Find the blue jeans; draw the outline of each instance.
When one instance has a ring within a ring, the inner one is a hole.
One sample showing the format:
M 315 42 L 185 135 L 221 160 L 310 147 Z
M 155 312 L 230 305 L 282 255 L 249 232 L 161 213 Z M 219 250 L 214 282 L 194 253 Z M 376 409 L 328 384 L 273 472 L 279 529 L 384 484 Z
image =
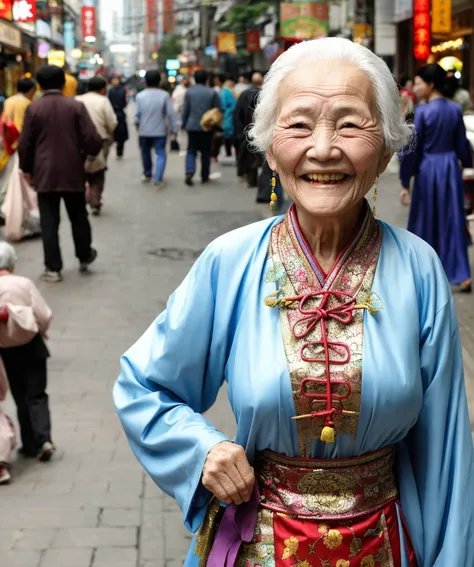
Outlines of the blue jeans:
M 152 163 L 151 150 L 154 149 L 156 156 L 156 167 L 154 179 L 155 182 L 161 182 L 163 178 L 167 159 L 166 148 L 167 136 L 153 137 L 146 137 L 140 136 L 140 146 L 144 177 L 152 178 Z

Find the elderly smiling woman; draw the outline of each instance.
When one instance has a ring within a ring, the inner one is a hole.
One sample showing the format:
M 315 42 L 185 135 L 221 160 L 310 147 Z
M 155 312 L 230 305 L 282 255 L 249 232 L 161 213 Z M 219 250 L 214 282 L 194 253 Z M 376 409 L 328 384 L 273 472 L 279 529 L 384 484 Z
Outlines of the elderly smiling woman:
M 135 455 L 158 485 L 179 502 L 187 528 L 196 532 L 185 565 L 219 567 L 441 567 L 474 565 L 474 528 L 473 449 L 466 402 L 460 342 L 452 296 L 439 260 L 432 249 L 414 235 L 375 220 L 365 198 L 395 152 L 406 144 L 411 132 L 402 119 L 398 90 L 387 66 L 369 50 L 345 40 L 335 38 L 303 42 L 278 57 L 265 80 L 250 135 L 295 203 L 287 215 L 248 226 L 223 236 L 211 243 L 171 298 L 166 309 L 121 360 L 121 373 L 114 391 L 115 403 Z M 201 415 L 213 404 L 225 380 L 238 429 L 233 443 Z

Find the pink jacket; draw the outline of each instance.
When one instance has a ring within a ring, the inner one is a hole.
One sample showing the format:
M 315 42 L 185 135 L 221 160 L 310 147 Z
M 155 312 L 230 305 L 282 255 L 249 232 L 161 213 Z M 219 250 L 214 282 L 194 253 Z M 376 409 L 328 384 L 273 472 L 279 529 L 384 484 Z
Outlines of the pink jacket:
M 39 291 L 32 281 L 24 277 L 12 274 L 5 271 L 0 271 L 0 306 L 6 306 L 9 313 L 8 321 L 0 323 L 0 347 L 5 348 L 23 345 L 32 340 L 38 332 L 47 339 L 47 333 L 52 317 L 52 312 Z

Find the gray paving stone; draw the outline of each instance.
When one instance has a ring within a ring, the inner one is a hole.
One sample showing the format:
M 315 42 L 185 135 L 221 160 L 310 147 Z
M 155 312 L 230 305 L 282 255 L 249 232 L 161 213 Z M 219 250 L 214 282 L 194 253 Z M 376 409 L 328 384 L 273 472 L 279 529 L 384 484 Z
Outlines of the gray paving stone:
M 39 551 L 20 551 L 16 550 L 5 554 L 2 553 L 1 564 L 5 567 L 40 567 L 40 564 L 43 553 Z M 59 565 L 52 564 L 48 567 L 59 567 Z M 69 567 L 65 563 L 62 567 Z M 84 566 L 76 566 L 80 567 Z
M 104 509 L 100 517 L 100 522 L 99 526 L 110 527 L 138 527 L 141 523 L 141 510 L 137 508 L 133 509 L 123 509 L 118 508 L 114 509 Z
M 39 567 L 90 567 L 92 560 L 94 551 L 92 548 L 88 549 L 68 548 L 70 549 L 50 549 L 44 553 Z
M 17 540 L 21 538 L 21 530 L 0 529 L 0 551 L 7 551 L 13 549 L 14 546 Z
M 52 548 L 72 548 L 76 547 L 81 548 L 114 547 L 131 547 L 137 545 L 137 530 L 129 527 L 122 528 L 98 527 L 96 528 L 72 528 L 62 529 L 58 531 L 51 545 Z
M 21 535 L 16 541 L 14 546 L 14 550 L 45 550 L 49 548 L 58 530 L 49 528 L 47 529 L 28 529 L 22 530 Z
M 93 563 L 91 567 L 136 567 L 138 558 L 138 552 L 137 548 L 101 548 L 96 551 Z

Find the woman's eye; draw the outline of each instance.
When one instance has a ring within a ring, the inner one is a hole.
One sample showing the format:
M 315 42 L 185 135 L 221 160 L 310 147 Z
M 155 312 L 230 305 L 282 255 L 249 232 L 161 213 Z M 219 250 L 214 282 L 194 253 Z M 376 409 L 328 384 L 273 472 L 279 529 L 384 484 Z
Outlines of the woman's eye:
M 296 123 L 292 125 L 291 124 L 291 128 L 298 129 L 305 129 L 308 127 L 303 123 Z
M 342 128 L 357 128 L 359 127 L 354 124 L 349 122 L 347 122 L 342 125 Z

